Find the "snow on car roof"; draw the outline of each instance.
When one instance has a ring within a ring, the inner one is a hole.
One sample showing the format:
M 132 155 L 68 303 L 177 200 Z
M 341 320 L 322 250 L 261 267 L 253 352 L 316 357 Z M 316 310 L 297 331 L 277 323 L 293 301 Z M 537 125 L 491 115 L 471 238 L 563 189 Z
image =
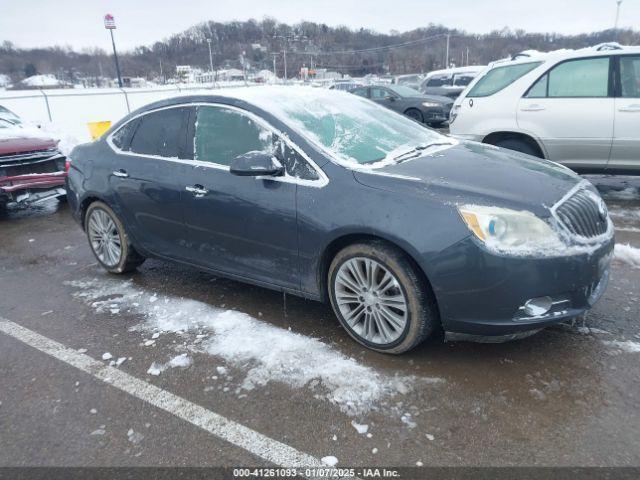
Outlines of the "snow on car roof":
M 526 63 L 532 61 L 538 61 L 595 56 L 604 56 L 619 52 L 630 53 L 640 53 L 640 46 L 629 46 L 621 45 L 616 42 L 607 42 L 580 49 L 561 49 L 544 52 L 536 50 L 526 50 L 509 57 L 495 61 L 488 65 L 491 67 L 508 63 Z

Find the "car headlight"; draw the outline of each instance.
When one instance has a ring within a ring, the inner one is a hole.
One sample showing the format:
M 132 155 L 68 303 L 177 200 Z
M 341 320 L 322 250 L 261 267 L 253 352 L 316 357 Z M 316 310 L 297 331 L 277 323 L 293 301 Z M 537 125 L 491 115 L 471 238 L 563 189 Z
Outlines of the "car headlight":
M 442 106 L 438 103 L 434 102 L 422 102 L 422 106 L 428 108 L 433 108 Z
M 517 255 L 545 255 L 561 254 L 566 247 L 558 235 L 549 224 L 529 211 L 519 211 L 498 207 L 471 205 L 458 206 L 461 217 L 475 236 L 485 244 L 488 249 L 501 253 Z

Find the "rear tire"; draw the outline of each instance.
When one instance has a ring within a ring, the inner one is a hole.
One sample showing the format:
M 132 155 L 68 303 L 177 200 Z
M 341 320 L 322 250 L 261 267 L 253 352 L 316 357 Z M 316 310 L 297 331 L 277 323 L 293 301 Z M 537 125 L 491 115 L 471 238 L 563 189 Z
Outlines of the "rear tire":
M 419 110 L 414 108 L 410 108 L 404 112 L 405 115 L 420 123 L 424 123 L 423 115 L 422 114 Z
M 329 295 L 332 307 L 341 324 L 352 338 L 368 348 L 382 353 L 401 354 L 414 348 L 426 339 L 439 325 L 436 303 L 428 285 L 416 266 L 398 249 L 381 241 L 371 241 L 350 245 L 337 253 L 330 265 L 327 278 Z
M 109 273 L 120 274 L 132 271 L 144 262 L 145 258 L 138 253 L 131 244 L 123 224 L 113 210 L 103 202 L 95 201 L 88 208 L 85 215 L 84 225 L 91 250 L 98 261 Z
M 539 150 L 528 142 L 524 140 L 517 138 L 511 137 L 503 138 L 491 143 L 496 146 L 512 150 L 540 158 L 543 158 L 543 156 Z

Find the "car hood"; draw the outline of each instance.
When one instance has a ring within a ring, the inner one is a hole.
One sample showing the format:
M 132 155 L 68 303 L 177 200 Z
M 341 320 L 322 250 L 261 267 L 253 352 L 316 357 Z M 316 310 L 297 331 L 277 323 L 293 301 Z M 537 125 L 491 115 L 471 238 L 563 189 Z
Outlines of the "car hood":
M 582 179 L 567 168 L 552 162 L 504 149 L 472 142 L 461 142 L 456 145 L 417 158 L 371 170 L 361 169 L 353 171 L 356 181 L 370 187 L 410 194 L 425 194 L 452 204 L 479 204 L 531 211 L 545 218 L 551 207 Z
M 48 150 L 56 148 L 58 142 L 52 138 L 40 135 L 36 132 L 32 132 L 27 129 L 15 128 L 0 129 L 0 156 L 5 155 L 16 154 L 34 151 Z

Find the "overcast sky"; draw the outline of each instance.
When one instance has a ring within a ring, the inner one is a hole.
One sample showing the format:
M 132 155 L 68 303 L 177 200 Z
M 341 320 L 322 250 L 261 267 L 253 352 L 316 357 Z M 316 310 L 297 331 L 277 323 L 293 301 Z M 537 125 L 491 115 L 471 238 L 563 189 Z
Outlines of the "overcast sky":
M 106 49 L 110 47 L 108 35 L 103 28 L 102 19 L 105 13 L 111 13 L 115 16 L 118 28 L 116 35 L 118 45 L 122 49 L 148 44 L 206 20 L 226 21 L 271 16 L 282 22 L 291 23 L 304 19 L 336 26 L 365 27 L 382 32 L 393 30 L 404 31 L 427 25 L 431 22 L 479 33 L 484 33 L 507 26 L 538 32 L 579 33 L 612 28 L 615 18 L 615 0 L 460 0 L 452 1 L 432 0 L 169 0 L 0 0 L 0 41 L 9 40 L 21 47 L 62 45 L 77 48 L 98 46 Z M 636 27 L 640 26 L 640 0 L 624 0 L 621 7 L 620 27 Z

